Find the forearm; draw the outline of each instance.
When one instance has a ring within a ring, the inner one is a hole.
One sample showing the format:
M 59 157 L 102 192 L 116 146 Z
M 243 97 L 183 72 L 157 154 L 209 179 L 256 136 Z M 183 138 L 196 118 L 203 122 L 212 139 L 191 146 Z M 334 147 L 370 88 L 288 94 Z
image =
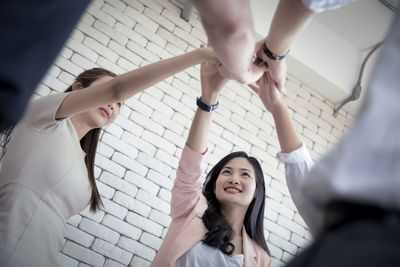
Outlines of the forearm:
M 279 3 L 271 24 L 270 30 L 266 39 L 267 48 L 276 55 L 282 55 L 287 52 L 295 38 L 305 27 L 311 19 L 314 12 L 305 7 L 303 3 L 299 0 L 281 0 Z
M 227 70 L 231 73 L 233 78 L 241 82 L 245 82 L 252 62 L 252 58 L 255 48 L 255 37 L 253 28 L 253 24 L 251 12 L 248 0 L 194 0 L 193 2 L 199 11 L 203 24 L 211 45 L 216 53 L 218 59 Z
M 295 128 L 286 105 L 281 101 L 271 112 L 273 116 L 278 137 L 281 149 L 281 152 L 285 153 L 289 153 L 300 147 L 302 143 L 295 130 Z
M 193 150 L 197 152 L 201 153 L 205 152 L 208 146 L 208 141 L 209 129 L 212 119 L 212 112 L 208 112 L 204 111 L 199 108 L 197 108 L 189 133 L 187 141 L 187 145 Z M 208 105 L 212 105 L 216 104 L 218 95 L 206 96 L 201 95 L 201 101 Z
M 147 88 L 148 88 L 170 76 L 171 76 L 191 66 L 201 63 L 202 57 L 201 50 L 194 50 L 194 51 L 178 56 L 150 64 L 119 76 L 114 79 L 116 90 L 117 99 L 120 101 L 124 100 Z

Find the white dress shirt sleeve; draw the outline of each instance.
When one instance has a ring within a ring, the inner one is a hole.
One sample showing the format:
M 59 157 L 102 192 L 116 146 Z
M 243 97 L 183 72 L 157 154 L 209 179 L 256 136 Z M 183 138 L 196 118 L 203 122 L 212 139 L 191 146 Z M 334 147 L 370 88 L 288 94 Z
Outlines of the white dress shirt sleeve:
M 302 146 L 295 150 L 289 153 L 277 153 L 277 159 L 285 165 L 285 171 L 286 181 L 292 198 L 301 216 L 313 234 L 317 233 L 320 230 L 322 222 L 322 214 L 321 210 L 308 200 L 305 197 L 302 190 L 304 182 L 307 178 L 307 175 L 313 166 L 313 161 L 304 143 Z
M 309 9 L 317 13 L 322 12 L 326 10 L 335 9 L 347 4 L 356 1 L 354 0 L 301 0 L 304 5 Z

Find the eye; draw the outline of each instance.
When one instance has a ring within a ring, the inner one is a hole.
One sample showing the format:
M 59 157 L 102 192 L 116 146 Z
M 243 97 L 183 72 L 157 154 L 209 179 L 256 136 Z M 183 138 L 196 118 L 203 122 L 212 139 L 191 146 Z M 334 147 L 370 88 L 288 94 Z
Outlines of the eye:
M 230 174 L 231 173 L 229 169 L 224 169 L 222 172 L 222 174 Z
M 117 106 L 120 108 L 122 105 L 122 103 L 121 102 L 117 102 Z
M 243 175 L 241 176 L 244 176 L 248 178 L 250 178 L 251 177 L 249 173 L 245 172 L 241 174 Z

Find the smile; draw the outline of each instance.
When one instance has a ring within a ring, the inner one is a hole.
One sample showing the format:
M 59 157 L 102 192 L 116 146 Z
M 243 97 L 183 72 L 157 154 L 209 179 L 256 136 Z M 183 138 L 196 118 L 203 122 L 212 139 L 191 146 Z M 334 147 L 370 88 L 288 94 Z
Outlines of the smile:
M 236 193 L 234 194 L 239 193 L 243 192 L 239 189 L 234 187 L 228 187 L 223 190 L 229 193 Z

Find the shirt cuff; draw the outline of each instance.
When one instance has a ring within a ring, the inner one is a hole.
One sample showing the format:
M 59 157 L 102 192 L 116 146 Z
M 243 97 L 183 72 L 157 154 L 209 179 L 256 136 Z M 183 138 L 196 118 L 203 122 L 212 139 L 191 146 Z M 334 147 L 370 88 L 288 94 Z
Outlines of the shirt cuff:
M 276 158 L 281 162 L 285 164 L 295 164 L 306 161 L 307 162 L 312 162 L 311 156 L 310 155 L 304 143 L 302 143 L 302 145 L 297 149 L 289 153 L 283 153 L 281 152 L 277 153 Z

